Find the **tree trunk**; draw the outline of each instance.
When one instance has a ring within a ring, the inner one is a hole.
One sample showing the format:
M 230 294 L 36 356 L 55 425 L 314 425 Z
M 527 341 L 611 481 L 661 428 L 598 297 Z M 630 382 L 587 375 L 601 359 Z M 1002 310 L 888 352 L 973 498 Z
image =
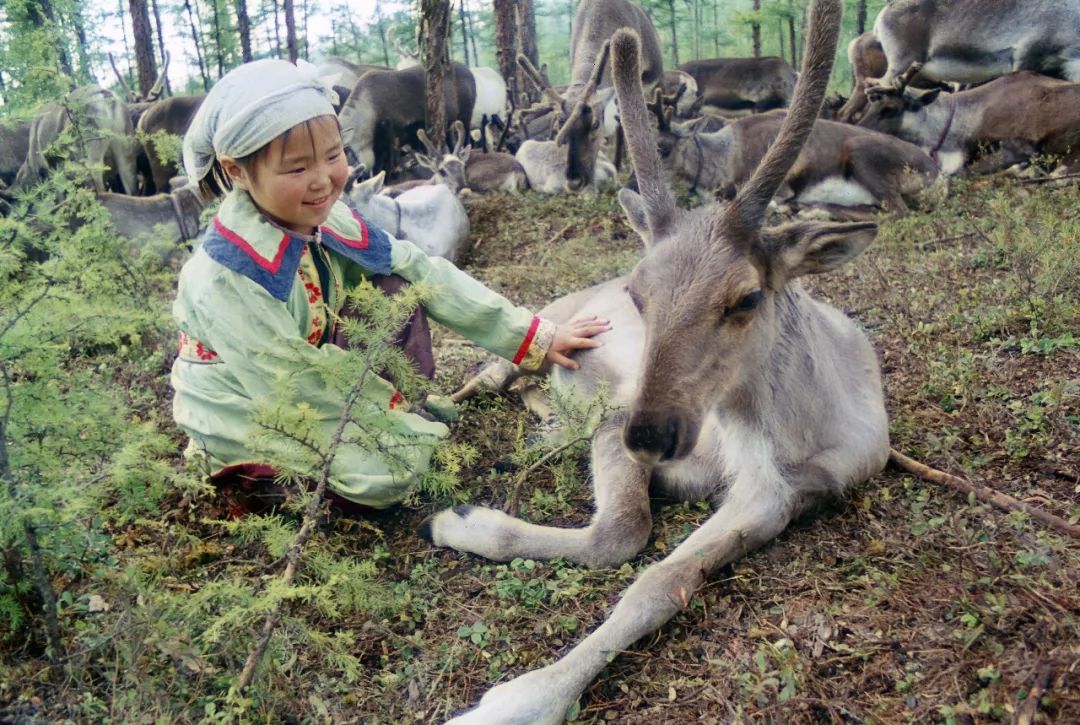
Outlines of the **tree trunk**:
M 379 34 L 384 57 L 384 66 L 391 67 L 389 56 L 385 22 L 381 12 L 381 4 L 380 0 L 376 0 L 375 4 L 375 8 L 377 24 L 377 29 Z
M 196 57 L 198 64 L 201 77 L 203 81 L 204 90 L 208 92 L 210 88 L 210 82 L 201 47 L 201 38 L 197 27 L 195 15 L 191 5 L 190 0 L 184 0 L 184 6 L 188 15 Z
M 469 46 L 468 29 L 466 19 L 466 15 L 465 0 L 459 0 L 459 20 L 461 28 L 462 41 L 463 59 L 465 65 L 470 65 L 469 60 Z M 474 58 L 474 65 L 478 63 Z
M 533 0 L 517 0 L 514 4 L 514 35 L 516 50 L 528 58 L 534 67 L 540 68 L 536 39 L 535 20 L 535 13 Z M 523 90 L 531 102 L 536 103 L 542 96 L 542 92 L 526 79 L 524 72 L 520 67 L 515 67 L 518 88 Z
M 496 33 L 496 54 L 499 71 L 506 82 L 510 93 L 516 102 L 518 98 L 518 92 L 528 87 L 519 85 L 516 58 L 517 50 L 513 6 L 513 0 L 494 0 L 493 5 Z
M 787 17 L 788 23 L 788 36 L 791 53 L 791 64 L 793 68 L 797 69 L 799 68 L 796 47 L 795 19 L 794 14 Z
M 519 11 L 517 27 L 518 48 L 530 61 L 537 68 L 540 64 L 536 36 L 536 25 L 534 0 L 519 0 L 516 4 Z
M 28 17 L 35 27 L 44 28 L 47 24 L 53 28 L 59 28 L 58 18 L 51 0 L 39 0 L 35 3 L 31 2 L 26 3 L 25 11 Z M 73 79 L 75 75 L 69 54 L 62 40 L 57 46 L 59 63 L 63 72 Z M 124 37 L 126 47 L 126 33 Z M 4 3 L 5 9 L 8 4 Z
M 785 34 L 784 35 L 783 19 L 778 17 L 777 20 L 777 27 L 780 51 L 779 55 L 782 59 L 787 57 L 786 51 Z
M 670 26 L 672 38 L 672 43 L 673 65 L 678 67 L 679 63 L 678 45 L 677 38 L 676 17 L 674 0 L 668 0 L 668 4 L 670 17 Z
M 133 32 L 139 94 L 143 100 L 147 99 L 156 79 L 156 67 L 153 44 L 153 32 L 150 21 L 146 0 L 129 0 L 129 9 L 131 17 Z
M 223 44 L 222 42 L 221 25 L 217 0 L 212 0 L 209 4 L 212 14 L 212 23 L 214 35 L 215 51 L 217 63 L 217 78 L 220 79 L 224 74 Z
M 422 61 L 426 74 L 426 102 L 425 125 L 430 139 L 436 144 L 446 147 L 446 132 L 445 101 L 443 93 L 443 87 L 449 64 L 447 40 L 450 27 L 450 7 L 449 0 L 421 0 L 420 48 Z
M 713 24 L 714 56 L 719 58 L 720 52 L 720 45 L 719 41 L 720 33 L 718 17 L 718 4 L 719 0 L 713 0 L 712 8 Z
M 752 25 L 753 56 L 756 58 L 761 58 L 761 26 L 756 14 L 755 21 Z M 753 0 L 753 9 L 755 14 L 760 13 L 761 7 L 761 0 Z
M 161 19 L 157 0 L 151 0 L 151 7 L 154 15 L 159 54 L 163 65 L 164 89 L 164 96 L 172 96 L 171 86 L 168 78 L 167 67 L 165 60 L 165 52 Z
M 275 49 L 275 58 L 281 58 L 281 48 L 280 21 L 280 7 L 277 0 L 272 0 L 273 4 Z
M 466 15 L 469 28 L 469 32 L 472 49 L 472 55 L 475 63 L 479 65 L 476 37 L 476 31 L 472 13 L 470 10 Z M 464 5 L 465 0 L 462 1 Z
M 861 35 L 866 32 L 867 8 L 867 4 L 866 0 L 859 0 L 857 6 L 857 13 L 856 17 L 857 29 L 857 33 Z
M 283 7 L 285 16 L 286 32 L 286 39 L 288 51 L 288 58 L 290 62 L 295 64 L 299 56 L 298 53 L 295 21 L 294 6 L 293 0 L 284 0 Z
M 305 60 L 309 60 L 308 22 L 310 13 L 310 8 L 308 0 L 303 0 L 302 5 L 302 18 L 303 22 L 302 26 L 303 30 L 302 49 L 302 56 Z
M 242 60 L 245 64 L 253 60 L 251 40 L 251 29 L 246 0 L 236 0 L 237 26 L 241 44 Z
M 86 24 L 83 6 L 75 5 L 73 9 L 72 20 L 78 40 L 79 73 L 77 81 L 81 84 L 96 84 L 88 51 L 90 47 L 86 32 Z

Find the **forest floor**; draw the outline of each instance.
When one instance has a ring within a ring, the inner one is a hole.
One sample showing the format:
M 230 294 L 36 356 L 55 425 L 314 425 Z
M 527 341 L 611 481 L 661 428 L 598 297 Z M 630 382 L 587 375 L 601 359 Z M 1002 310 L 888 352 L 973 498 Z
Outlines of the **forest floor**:
M 1005 512 L 889 467 L 832 508 L 800 519 L 773 542 L 716 573 L 671 622 L 614 659 L 569 713 L 575 721 L 628 723 L 749 722 L 1080 722 L 1080 542 L 1059 536 L 1024 515 Z M 1080 517 L 1080 196 L 1077 184 L 1039 184 L 998 178 L 954 184 L 950 194 L 902 218 L 881 217 L 878 240 L 854 262 L 834 273 L 807 280 L 807 287 L 860 322 L 881 359 L 894 448 L 935 467 L 962 475 L 1074 522 Z M 661 558 L 710 515 L 707 504 L 656 503 L 652 538 L 640 556 L 618 569 L 592 570 L 562 561 L 517 560 L 501 565 L 428 545 L 415 531 L 426 516 L 457 501 L 501 507 L 510 497 L 525 449 L 537 424 L 511 396 L 485 394 L 464 405 L 452 437 L 475 448 L 478 456 L 461 471 L 462 489 L 451 499 L 421 499 L 382 513 L 324 517 L 312 545 L 338 556 L 372 563 L 390 598 L 377 609 L 340 615 L 309 611 L 299 598 L 290 608 L 328 638 L 349 632 L 359 672 L 303 646 L 312 638 L 286 627 L 268 657 L 244 719 L 269 722 L 439 722 L 475 703 L 489 687 L 561 656 L 599 623 L 640 571 Z M 144 646 L 143 658 L 117 655 L 124 620 L 113 620 L 113 638 L 85 660 L 92 672 L 57 681 L 40 658 L 26 657 L 0 692 L 0 721 L 221 719 L 222 694 L 239 669 L 259 621 L 250 621 L 236 650 L 198 645 L 195 631 Z M 473 247 L 461 265 L 512 299 L 536 309 L 559 296 L 630 270 L 640 255 L 640 244 L 613 195 L 549 197 L 532 195 L 470 199 Z M 263 582 L 281 570 L 266 547 L 222 529 L 228 511 L 219 497 L 172 497 L 159 520 L 139 520 L 113 532 L 117 569 L 137 568 L 173 592 L 194 594 L 214 583 Z M 520 516 L 567 527 L 585 524 L 592 511 L 586 453 L 582 447 L 531 474 L 520 494 Z M 455 389 L 490 356 L 442 330 L 436 334 L 440 389 Z M 159 387 L 162 419 L 168 420 L 167 359 Z M 131 696 L 133 673 L 151 694 Z M 142 671 L 123 673 L 121 659 Z

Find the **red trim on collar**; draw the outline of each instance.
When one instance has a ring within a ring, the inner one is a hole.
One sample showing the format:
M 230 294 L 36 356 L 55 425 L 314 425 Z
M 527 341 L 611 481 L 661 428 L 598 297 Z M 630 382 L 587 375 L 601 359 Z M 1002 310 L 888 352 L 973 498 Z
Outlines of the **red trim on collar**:
M 256 264 L 272 274 L 276 274 L 280 267 L 285 253 L 290 243 L 290 236 L 284 233 L 275 257 L 272 261 L 267 259 L 254 250 L 245 240 L 233 231 L 224 226 L 220 219 L 215 217 L 213 221 L 215 229 L 229 241 L 247 253 Z
M 540 318 L 534 315 L 531 325 L 525 338 L 512 361 L 515 365 L 519 365 L 526 355 L 534 338 L 540 323 Z
M 359 225 L 360 229 L 360 239 L 354 239 L 346 237 L 340 234 L 326 226 L 321 227 L 322 231 L 330 234 L 343 243 L 350 247 L 358 249 L 366 249 L 369 244 L 369 233 L 366 225 L 356 211 L 350 208 L 350 212 Z

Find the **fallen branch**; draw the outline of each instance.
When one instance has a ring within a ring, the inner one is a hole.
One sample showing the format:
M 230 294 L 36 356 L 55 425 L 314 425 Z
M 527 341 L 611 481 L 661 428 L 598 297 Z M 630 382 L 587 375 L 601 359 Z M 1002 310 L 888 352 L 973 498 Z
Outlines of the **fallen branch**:
M 1049 665 L 1043 665 L 1037 672 L 1035 681 L 1029 690 L 1022 705 L 1017 713 L 1014 722 L 1018 725 L 1031 725 L 1035 722 L 1036 714 L 1041 698 L 1049 687 L 1052 671 Z
M 1042 177 L 1038 178 L 1022 179 L 1018 180 L 1018 183 L 1023 184 L 1039 184 L 1080 178 L 1080 173 L 1070 173 L 1057 176 Z
M 1025 513 L 1052 529 L 1074 538 L 1080 539 L 1080 526 L 1071 524 L 1062 518 L 978 483 L 937 470 L 908 457 L 894 449 L 890 449 L 890 459 L 896 466 L 925 480 L 945 485 L 965 494 L 973 494 L 977 499 L 995 506 L 1006 511 L 1017 511 Z

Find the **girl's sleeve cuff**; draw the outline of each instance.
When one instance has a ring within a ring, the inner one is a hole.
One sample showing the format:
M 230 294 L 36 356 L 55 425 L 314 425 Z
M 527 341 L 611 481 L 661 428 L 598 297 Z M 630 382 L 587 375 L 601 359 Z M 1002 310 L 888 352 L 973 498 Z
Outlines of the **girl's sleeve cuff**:
M 553 341 L 557 324 L 549 320 L 534 316 L 528 331 L 512 362 L 529 371 L 538 371 L 545 361 L 547 352 Z

